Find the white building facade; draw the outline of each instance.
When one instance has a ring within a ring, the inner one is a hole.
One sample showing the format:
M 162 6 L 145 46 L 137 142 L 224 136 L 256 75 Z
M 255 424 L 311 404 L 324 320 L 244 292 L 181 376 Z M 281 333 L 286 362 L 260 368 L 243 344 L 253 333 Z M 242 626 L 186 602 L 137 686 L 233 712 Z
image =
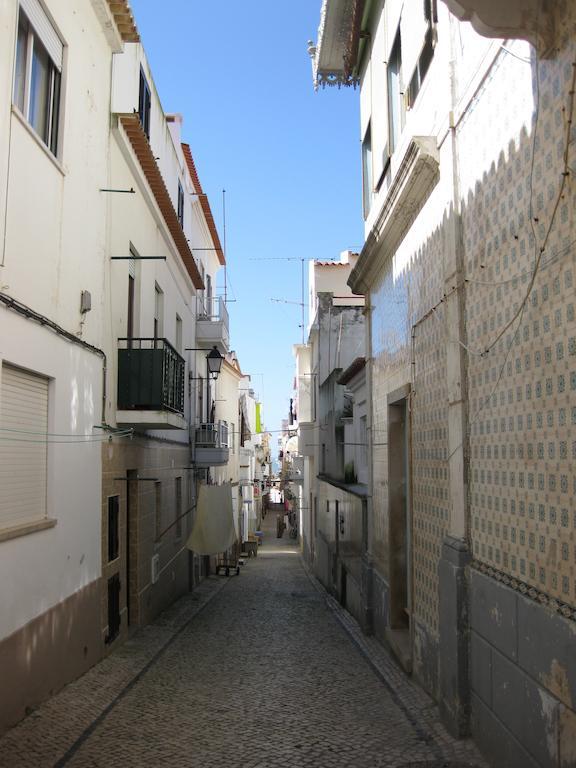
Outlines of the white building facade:
M 226 262 L 208 200 L 202 189 L 189 145 L 182 142 L 182 117 L 164 113 L 127 1 L 85 0 L 71 7 L 60 0 L 22 0 L 0 4 L 0 173 L 5 180 L 0 193 L 0 572 L 5 588 L 0 599 L 0 676 L 11 693 L 0 702 L 0 731 L 16 722 L 32 707 L 97 661 L 204 576 L 206 564 L 184 547 L 193 522 L 197 486 L 211 466 L 228 463 L 228 448 L 210 443 L 203 463 L 194 464 L 199 427 L 211 421 L 217 395 L 213 381 L 207 375 L 207 355 L 215 348 L 223 356 L 229 346 L 229 321 L 225 303 L 217 293 L 217 273 Z

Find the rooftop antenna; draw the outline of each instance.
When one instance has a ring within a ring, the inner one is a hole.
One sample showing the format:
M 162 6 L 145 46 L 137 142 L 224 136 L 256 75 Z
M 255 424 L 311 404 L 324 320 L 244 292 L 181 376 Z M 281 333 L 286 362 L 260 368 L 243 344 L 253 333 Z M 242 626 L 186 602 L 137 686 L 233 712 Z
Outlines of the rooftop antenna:
M 226 191 L 224 188 L 222 191 L 223 219 L 223 236 L 224 256 L 225 260 L 224 267 L 224 300 L 225 306 L 227 303 L 227 264 L 226 241 L 226 201 L 225 199 Z

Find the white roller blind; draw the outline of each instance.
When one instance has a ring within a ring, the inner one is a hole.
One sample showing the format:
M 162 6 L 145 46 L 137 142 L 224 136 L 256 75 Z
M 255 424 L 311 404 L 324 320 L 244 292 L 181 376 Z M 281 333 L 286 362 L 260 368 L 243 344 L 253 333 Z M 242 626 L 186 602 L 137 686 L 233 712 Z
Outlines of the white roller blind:
M 402 77 L 404 88 L 409 84 L 424 44 L 428 23 L 424 12 L 425 4 L 424 0 L 405 0 L 402 12 L 400 25 L 402 72 Z
M 48 379 L 3 363 L 0 373 L 0 529 L 46 517 L 47 452 L 46 434 L 48 423 Z
M 60 70 L 62 69 L 63 51 L 63 44 L 57 33 L 40 4 L 37 0 L 20 0 L 20 6 L 26 15 L 35 32 L 47 50 L 49 55 L 56 67 Z

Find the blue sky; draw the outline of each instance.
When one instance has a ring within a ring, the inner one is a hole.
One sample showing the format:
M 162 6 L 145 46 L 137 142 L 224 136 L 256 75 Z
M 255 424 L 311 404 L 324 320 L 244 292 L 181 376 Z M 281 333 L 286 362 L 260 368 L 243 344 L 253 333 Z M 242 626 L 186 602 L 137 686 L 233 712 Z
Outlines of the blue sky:
M 231 345 L 264 403 L 264 420 L 268 429 L 277 431 L 288 410 L 294 372 L 292 346 L 301 340 L 300 306 L 270 301 L 273 297 L 296 303 L 301 300 L 300 263 L 282 258 L 335 259 L 341 250 L 362 244 L 361 187 L 358 92 L 351 89 L 314 91 L 306 40 L 316 40 L 321 0 L 293 0 L 288 4 L 261 0 L 208 2 L 197 0 L 132 0 L 131 4 L 165 112 L 180 112 L 184 117 L 183 140 L 190 143 L 204 190 L 208 193 L 212 208 L 222 238 L 222 189 L 226 188 L 226 223 L 229 299 Z

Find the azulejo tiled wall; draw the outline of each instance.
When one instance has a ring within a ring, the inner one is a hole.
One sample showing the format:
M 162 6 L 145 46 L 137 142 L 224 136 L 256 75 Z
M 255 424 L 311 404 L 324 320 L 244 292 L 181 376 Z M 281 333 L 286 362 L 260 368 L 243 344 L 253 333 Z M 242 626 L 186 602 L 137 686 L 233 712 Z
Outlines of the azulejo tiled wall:
M 464 194 L 463 208 L 466 290 L 466 324 L 468 341 L 469 435 L 470 446 L 469 489 L 473 558 L 568 605 L 576 605 L 576 513 L 574 508 L 576 444 L 576 327 L 575 316 L 576 238 L 573 181 L 568 177 L 559 201 L 575 46 L 564 41 L 558 58 L 536 62 L 526 46 L 527 61 L 503 50 L 457 132 Z M 546 243 L 532 289 L 531 283 L 542 244 Z M 559 206 L 547 239 L 557 201 Z M 492 159 L 485 153 L 498 150 Z
M 377 568 L 386 579 L 388 575 L 389 518 L 388 497 L 388 394 L 407 383 L 411 384 L 410 406 L 411 432 L 412 513 L 411 522 L 413 573 L 412 615 L 434 636 L 438 629 L 438 559 L 449 516 L 448 500 L 446 356 L 442 308 L 420 323 L 432 306 L 439 304 L 443 293 L 443 228 L 446 224 L 444 191 L 440 186 L 433 193 L 421 214 L 417 229 L 417 240 L 405 241 L 383 266 L 370 297 L 371 309 L 373 400 L 373 551 Z M 411 330 L 416 323 L 413 340 Z M 432 225 L 440 220 L 440 227 Z
M 445 322 L 443 307 L 439 309 L 416 326 L 414 338 L 414 358 L 415 362 L 412 425 L 413 446 L 412 501 L 413 516 L 415 617 L 436 636 L 438 632 L 438 564 L 442 545 L 449 523 L 450 509 L 448 487 L 448 424 Z

